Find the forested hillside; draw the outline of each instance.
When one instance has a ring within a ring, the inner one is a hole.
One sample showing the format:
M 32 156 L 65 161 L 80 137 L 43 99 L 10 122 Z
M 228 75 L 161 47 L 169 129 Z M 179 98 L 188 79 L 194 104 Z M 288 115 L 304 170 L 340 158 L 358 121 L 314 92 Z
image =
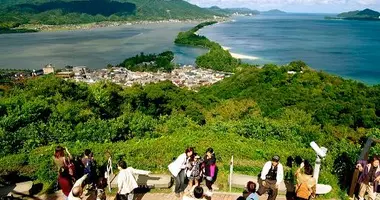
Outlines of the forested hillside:
M 57 0 L 53 1 L 45 0 L 33 0 L 29 1 L 21 0 L 0 0 L 0 28 L 12 27 L 16 27 L 21 24 L 48 24 L 53 25 L 70 24 L 87 23 L 105 21 L 136 20 L 153 20 L 176 19 L 191 19 L 212 18 L 215 13 L 206 9 L 200 8 L 183 0 L 121 0 L 117 1 L 103 0 Z
M 203 28 L 203 27 L 212 25 L 218 22 L 214 21 L 210 22 L 204 22 L 189 30 L 184 32 L 180 32 L 177 36 L 175 40 L 175 44 L 180 45 L 184 45 L 200 47 L 208 48 L 209 52 L 205 54 L 200 56 L 196 58 L 196 63 L 198 67 L 206 68 L 220 71 L 231 72 L 235 71 L 239 66 L 242 66 L 240 60 L 232 57 L 228 50 L 224 50 L 221 45 L 215 42 L 211 41 L 204 36 L 197 35 L 197 31 Z
M 279 154 L 285 161 L 287 156 L 300 156 L 313 162 L 315 156 L 308 143 L 315 141 L 320 145 L 328 148 L 328 155 L 323 164 L 320 182 L 332 185 L 334 189 L 328 197 L 341 198 L 349 182 L 353 166 L 365 138 L 372 136 L 380 137 L 379 125 L 380 109 L 380 86 L 371 87 L 354 81 L 344 79 L 310 69 L 299 61 L 286 66 L 267 65 L 260 69 L 253 67 L 246 67 L 231 77 L 213 86 L 201 89 L 198 93 L 178 88 L 169 82 L 165 82 L 123 89 L 111 83 L 103 82 L 92 85 L 74 83 L 49 76 L 34 79 L 13 88 L 0 99 L 0 139 L 2 148 L 0 152 L 0 173 L 4 174 L 12 171 L 46 183 L 53 183 L 56 176 L 51 158 L 55 144 L 67 145 L 74 155 L 78 155 L 86 148 L 92 148 L 99 163 L 105 161 L 104 153 L 109 151 L 115 159 L 123 157 L 133 166 L 158 172 L 167 172 L 166 166 L 170 163 L 171 158 L 182 152 L 186 146 L 194 146 L 202 153 L 209 145 L 215 148 L 220 169 L 220 176 L 218 183 L 222 189 L 226 187 L 230 155 L 234 155 L 236 162 L 235 171 L 256 175 L 264 162 L 274 154 Z M 380 153 L 379 148 L 373 148 L 371 153 Z M 287 74 L 288 70 L 295 70 L 297 74 Z

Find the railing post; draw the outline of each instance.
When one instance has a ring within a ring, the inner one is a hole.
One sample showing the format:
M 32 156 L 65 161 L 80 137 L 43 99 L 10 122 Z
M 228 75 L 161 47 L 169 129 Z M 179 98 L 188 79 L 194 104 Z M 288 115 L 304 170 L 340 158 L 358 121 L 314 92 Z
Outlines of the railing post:
M 111 175 L 113 175 L 112 162 L 112 160 L 110 156 L 107 163 L 106 174 L 107 172 L 107 182 L 110 193 L 111 191 Z
M 230 167 L 229 182 L 229 190 L 231 193 L 232 189 L 232 185 L 233 171 L 233 155 L 232 155 L 230 163 Z

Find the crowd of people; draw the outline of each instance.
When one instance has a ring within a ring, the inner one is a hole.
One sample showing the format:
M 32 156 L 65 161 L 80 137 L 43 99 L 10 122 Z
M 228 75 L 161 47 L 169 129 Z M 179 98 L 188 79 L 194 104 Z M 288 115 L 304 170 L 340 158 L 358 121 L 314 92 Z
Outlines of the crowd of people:
M 370 200 L 375 200 L 376 198 L 376 194 L 378 186 L 380 181 L 380 177 L 379 156 L 373 156 L 369 161 L 365 160 L 359 160 L 357 163 L 356 167 L 361 173 L 358 180 L 359 185 L 360 185 L 358 197 L 359 197 L 359 200 L 364 200 L 364 197 L 367 193 L 367 199 Z
M 106 186 L 104 176 L 100 176 L 97 172 L 97 165 L 92 153 L 90 149 L 86 149 L 82 155 L 74 158 L 70 153 L 67 148 L 64 148 L 58 145 L 55 150 L 54 156 L 53 157 L 54 163 L 57 168 L 58 172 L 58 185 L 62 192 L 65 196 L 65 199 L 81 199 L 84 190 L 91 191 L 96 191 L 96 195 L 99 195 L 99 200 L 104 195 L 104 189 Z
M 189 147 L 180 155 L 168 166 L 169 170 L 173 176 L 175 181 L 175 193 L 177 197 L 179 197 L 184 194 L 187 187 L 189 191 L 199 192 L 204 190 L 199 187 L 203 179 L 210 193 L 213 189 L 212 186 L 217 178 L 217 173 L 218 169 L 216 165 L 216 159 L 214 151 L 210 146 L 207 150 L 203 158 L 195 152 L 193 147 Z M 188 186 L 184 183 L 188 179 Z
M 58 146 L 55 151 L 53 159 L 58 171 L 58 184 L 67 200 L 78 200 L 83 198 L 85 193 L 92 195 L 89 199 L 106 200 L 105 190 L 107 184 L 106 177 L 103 172 L 98 173 L 97 168 L 97 164 L 93 156 L 93 152 L 87 148 L 82 155 L 74 158 L 66 148 Z M 205 199 L 211 199 L 213 190 L 213 185 L 217 179 L 218 169 L 216 162 L 216 157 L 213 148 L 208 148 L 203 157 L 196 153 L 193 147 L 189 147 L 169 164 L 168 168 L 174 179 L 175 185 L 174 191 L 176 196 L 184 200 Z M 264 194 L 268 193 L 268 200 L 275 200 L 277 196 L 279 186 L 284 180 L 284 168 L 280 161 L 280 156 L 273 156 L 272 160 L 265 163 L 258 179 L 258 190 L 256 182 L 250 181 L 248 182 L 242 196 L 237 199 L 256 200 Z M 307 200 L 316 195 L 316 182 L 313 176 L 313 169 L 309 162 L 305 160 L 301 163 L 299 167 L 293 175 L 296 180 L 296 184 L 294 184 L 294 191 L 288 190 L 287 195 L 287 199 L 302 200 Z M 133 200 L 135 189 L 139 187 L 134 175 L 138 174 L 149 175 L 150 171 L 138 170 L 127 166 L 126 161 L 120 160 L 117 164 L 119 171 L 117 178 L 118 192 L 117 190 L 116 200 Z M 357 166 L 366 175 L 361 176 L 361 198 L 366 192 L 371 196 L 373 193 L 372 184 L 380 179 L 379 159 L 376 157 L 372 163 L 360 162 Z M 204 180 L 205 186 L 205 190 L 201 185 Z
M 284 180 L 284 168 L 280 161 L 280 156 L 273 156 L 271 160 L 265 163 L 258 179 L 259 188 L 257 190 L 257 184 L 251 181 L 248 182 L 242 196 L 237 199 L 240 200 L 259 200 L 259 197 L 266 193 L 268 194 L 268 200 L 275 200 L 277 196 L 280 185 Z M 288 200 L 308 200 L 315 197 L 316 193 L 316 181 L 313 177 L 313 169 L 310 163 L 306 160 L 301 162 L 298 168 L 294 174 L 288 169 L 286 180 L 288 182 L 286 198 Z M 287 167 L 292 168 L 292 157 L 290 164 L 288 159 Z M 296 181 L 293 186 L 293 177 Z
M 53 159 L 58 171 L 58 185 L 62 191 L 66 200 L 79 200 L 87 196 L 87 199 L 94 200 L 106 200 L 105 190 L 107 183 L 107 178 L 105 170 L 97 170 L 97 164 L 90 149 L 86 149 L 82 155 L 76 158 L 71 155 L 67 148 L 59 146 L 56 147 Z M 134 197 L 134 190 L 139 187 L 135 178 L 134 175 L 139 174 L 148 175 L 150 171 L 138 170 L 127 166 L 127 162 L 120 160 L 117 164 L 119 172 L 117 178 L 118 191 L 116 196 L 116 200 L 132 200 Z

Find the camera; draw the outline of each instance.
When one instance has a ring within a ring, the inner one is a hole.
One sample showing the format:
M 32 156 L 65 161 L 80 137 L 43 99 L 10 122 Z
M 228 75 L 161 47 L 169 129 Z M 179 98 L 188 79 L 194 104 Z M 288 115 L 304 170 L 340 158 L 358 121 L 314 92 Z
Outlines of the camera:
M 324 158 L 326 156 L 327 148 L 323 147 L 319 147 L 313 140 L 310 144 L 310 145 L 317 154 L 319 157 Z

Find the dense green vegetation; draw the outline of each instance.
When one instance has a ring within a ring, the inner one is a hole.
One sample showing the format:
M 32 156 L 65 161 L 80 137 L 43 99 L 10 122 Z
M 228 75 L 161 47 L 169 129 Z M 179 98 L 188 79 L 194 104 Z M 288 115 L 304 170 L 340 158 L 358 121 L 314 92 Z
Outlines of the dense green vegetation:
M 212 18 L 215 13 L 191 4 L 182 0 L 173 0 L 169 1 L 163 0 L 120 0 L 116 1 L 104 0 L 70 0 L 60 1 L 38 0 L 27 1 L 23 0 L 2 0 L 0 4 L 0 27 L 6 28 L 11 24 L 15 25 L 26 24 L 47 24 L 52 25 L 73 24 L 88 23 L 106 21 L 144 20 L 156 20 L 179 19 L 195 19 Z
M 361 11 L 358 10 L 356 11 L 345 12 L 338 15 L 336 16 L 338 17 L 326 17 L 329 19 L 336 19 L 336 18 L 340 19 L 357 20 L 380 20 L 380 13 L 376 11 L 369 9 L 365 9 Z
M 172 62 L 174 58 L 174 53 L 170 51 L 166 51 L 157 55 L 155 54 L 150 54 L 146 55 L 143 53 L 127 59 L 122 63 L 118 66 L 122 66 L 132 71 L 146 71 L 157 72 L 158 70 L 162 71 L 171 72 L 174 68 L 174 63 L 172 63 Z
M 180 32 L 175 40 L 175 44 L 180 45 L 185 45 L 201 47 L 209 49 L 209 52 L 201 56 L 196 59 L 196 63 L 198 67 L 207 68 L 216 70 L 221 71 L 231 72 L 235 71 L 237 67 L 241 64 L 240 60 L 236 59 L 232 57 L 228 50 L 224 50 L 219 44 L 211 41 L 204 36 L 200 36 L 195 33 L 203 27 L 218 23 L 214 21 L 211 22 L 205 22 L 200 24 L 186 32 Z
M 309 69 L 303 62 L 297 61 L 285 66 L 267 65 L 260 69 L 253 67 L 246 67 L 231 77 L 210 87 L 194 92 L 178 88 L 169 82 L 139 86 L 123 89 L 109 82 L 104 82 L 88 85 L 75 83 L 48 76 L 30 80 L 24 84 L 16 86 L 0 98 L 0 138 L 2 149 L 0 149 L 0 174 L 13 171 L 40 181 L 53 183 L 56 175 L 50 159 L 55 145 L 60 144 L 68 145 L 74 155 L 79 155 L 86 147 L 94 150 L 96 159 L 101 163 L 105 160 L 104 153 L 110 151 L 115 159 L 123 157 L 133 166 L 158 172 L 167 172 L 166 168 L 170 161 L 187 146 L 192 145 L 202 152 L 211 145 L 216 150 L 220 168 L 220 177 L 217 183 L 226 190 L 229 158 L 234 155 L 236 164 L 235 171 L 242 173 L 257 174 L 262 164 L 274 154 L 278 154 L 284 159 L 291 155 L 299 155 L 306 159 L 314 160 L 314 154 L 308 143 L 315 140 L 319 145 L 328 147 L 328 155 L 323 164 L 320 182 L 332 185 L 334 189 L 327 197 L 343 198 L 343 192 L 350 180 L 350 174 L 364 139 L 370 136 L 380 137 L 380 86 L 369 86 Z M 380 148 L 373 148 L 371 153 L 380 153 Z M 287 74 L 289 70 L 298 71 L 295 75 Z

